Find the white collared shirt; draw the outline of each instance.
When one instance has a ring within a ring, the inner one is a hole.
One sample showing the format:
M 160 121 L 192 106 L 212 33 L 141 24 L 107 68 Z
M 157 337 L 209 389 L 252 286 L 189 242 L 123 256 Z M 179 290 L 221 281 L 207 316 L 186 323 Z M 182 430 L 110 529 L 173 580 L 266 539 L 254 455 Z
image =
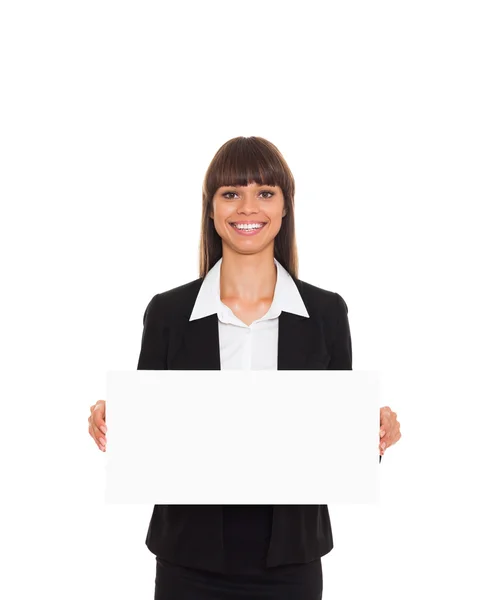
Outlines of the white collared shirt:
M 207 274 L 201 286 L 189 320 L 199 319 L 216 313 L 218 317 L 221 369 L 254 370 L 277 370 L 278 358 L 278 335 L 279 317 L 282 311 L 310 318 L 298 289 L 291 276 L 278 261 L 274 259 L 277 269 L 277 279 L 272 304 L 265 315 L 248 326 L 239 319 L 228 306 L 220 300 L 220 270 L 222 259 L 221 257 Z

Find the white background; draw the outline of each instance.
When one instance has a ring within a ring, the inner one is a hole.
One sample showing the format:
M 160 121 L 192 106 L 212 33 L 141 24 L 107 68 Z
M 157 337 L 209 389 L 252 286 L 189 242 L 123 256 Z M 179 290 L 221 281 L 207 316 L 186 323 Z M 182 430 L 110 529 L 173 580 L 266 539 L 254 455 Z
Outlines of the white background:
M 2 279 L 1 342 L 2 430 L 1 595 L 13 600 L 48 594 L 54 599 L 153 598 L 155 563 L 144 542 L 153 506 L 103 506 L 104 458 L 86 431 L 90 405 L 104 396 L 106 370 L 136 369 L 145 307 L 153 295 L 197 278 L 202 178 L 217 148 L 233 136 L 261 135 L 278 145 L 296 178 L 296 213 L 301 279 L 341 294 L 348 304 L 356 369 L 378 369 L 384 373 L 389 405 L 398 414 L 403 438 L 386 452 L 380 467 L 382 504 L 378 507 L 329 507 L 336 547 L 324 559 L 324 599 L 385 598 L 494 597 L 493 563 L 494 365 L 493 221 L 495 149 L 494 20 L 491 2 L 418 0 L 414 2 L 182 2 L 25 2 L 3 1 L 0 11 L 0 167 Z M 136 426 L 146 427 L 146 417 L 137 406 Z M 352 444 L 353 423 L 342 423 Z

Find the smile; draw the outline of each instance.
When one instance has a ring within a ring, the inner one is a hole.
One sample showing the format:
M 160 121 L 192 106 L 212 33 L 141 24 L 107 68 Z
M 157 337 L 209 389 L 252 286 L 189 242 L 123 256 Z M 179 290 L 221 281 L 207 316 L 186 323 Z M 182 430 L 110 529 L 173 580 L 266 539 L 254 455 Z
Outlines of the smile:
M 256 223 L 230 223 L 230 224 L 236 232 L 242 235 L 255 235 L 267 224 L 262 222 Z

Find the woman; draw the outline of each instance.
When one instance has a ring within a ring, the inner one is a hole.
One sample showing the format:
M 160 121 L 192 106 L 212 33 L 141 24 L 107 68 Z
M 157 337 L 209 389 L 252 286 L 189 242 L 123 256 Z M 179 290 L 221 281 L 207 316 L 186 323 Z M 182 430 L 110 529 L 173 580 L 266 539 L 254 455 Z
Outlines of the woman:
M 346 303 L 341 296 L 299 280 L 294 217 L 294 178 L 284 158 L 273 144 L 260 137 L 238 137 L 228 141 L 217 151 L 206 173 L 203 186 L 203 210 L 200 249 L 200 277 L 192 282 L 154 296 L 146 307 L 138 369 L 352 369 L 352 350 Z M 291 600 L 321 600 L 323 588 L 321 558 L 334 547 L 327 505 L 222 505 L 155 505 L 146 540 L 147 547 L 157 556 L 155 600 L 265 598 Z M 386 446 L 396 443 L 400 435 L 396 414 L 385 406 L 381 411 L 381 429 L 380 462 Z M 101 450 L 105 449 L 104 401 L 99 400 L 91 409 L 89 431 Z

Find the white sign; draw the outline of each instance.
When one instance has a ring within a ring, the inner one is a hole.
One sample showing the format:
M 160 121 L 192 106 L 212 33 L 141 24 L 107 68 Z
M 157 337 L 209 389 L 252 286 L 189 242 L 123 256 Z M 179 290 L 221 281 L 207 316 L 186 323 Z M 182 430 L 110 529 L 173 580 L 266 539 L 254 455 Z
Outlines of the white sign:
M 108 372 L 106 412 L 107 436 L 105 502 L 110 503 L 190 504 L 370 504 L 378 501 L 380 375 L 374 371 L 238 371 L 234 370 L 214 371 L 141 370 Z

